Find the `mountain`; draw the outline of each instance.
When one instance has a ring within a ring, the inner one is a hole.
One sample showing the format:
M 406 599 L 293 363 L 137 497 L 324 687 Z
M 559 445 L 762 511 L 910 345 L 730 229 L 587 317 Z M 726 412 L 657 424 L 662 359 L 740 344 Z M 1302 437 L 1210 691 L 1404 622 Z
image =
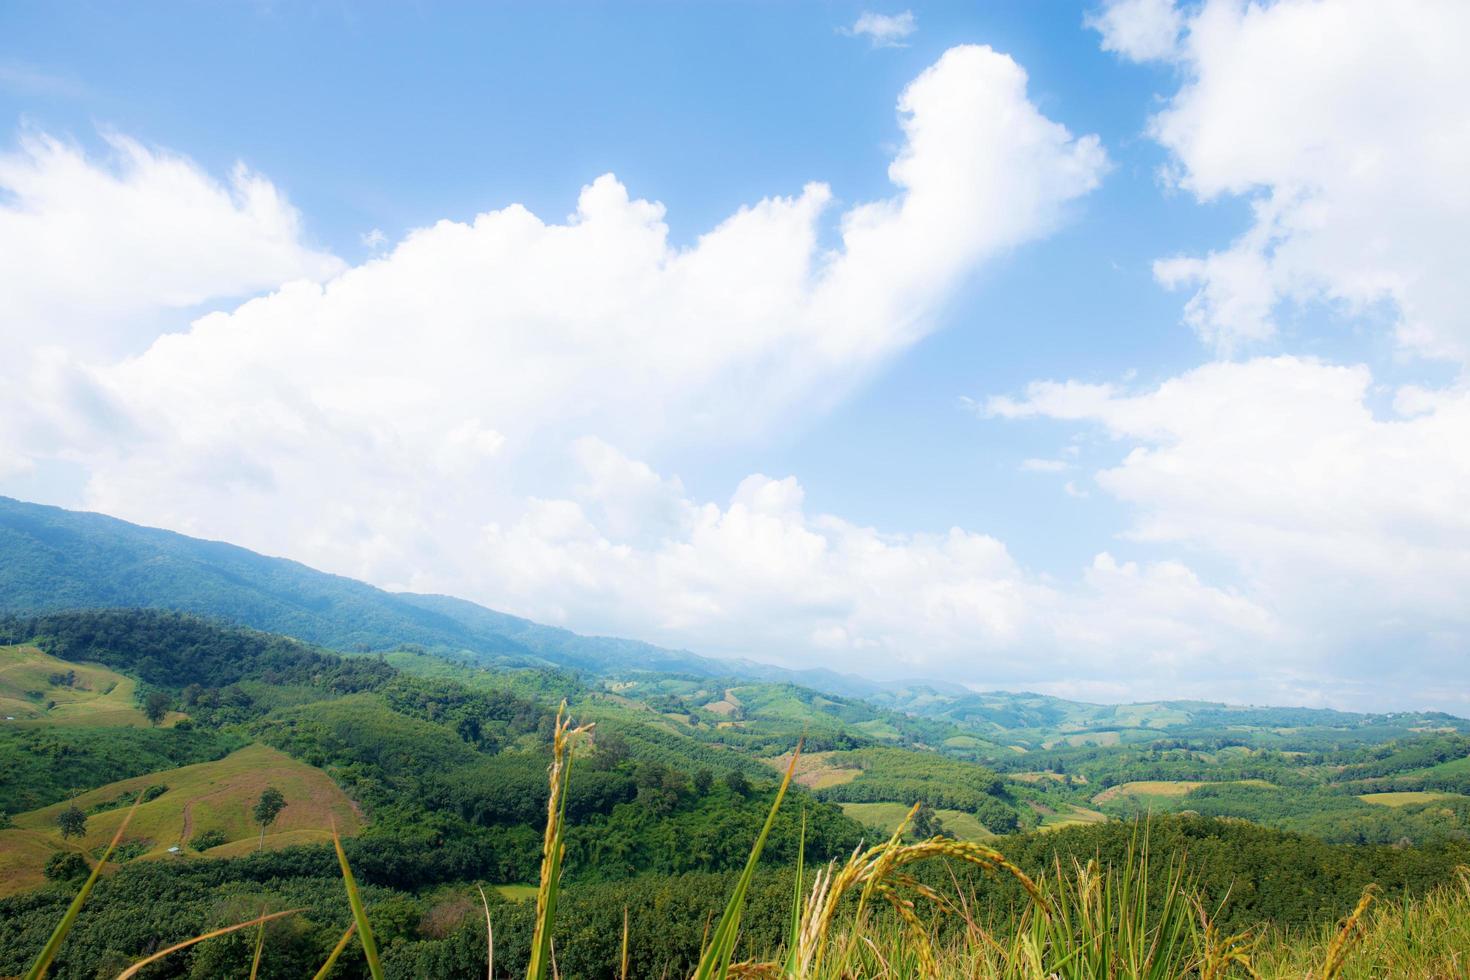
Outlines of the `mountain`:
M 77 512 L 0 497 L 0 613 L 31 614 L 78 608 L 159 608 L 205 615 L 335 649 L 350 651 L 390 649 L 409 644 L 501 663 L 546 664 L 599 671 L 643 668 L 709 674 L 732 674 L 734 665 L 630 640 L 581 636 L 449 597 L 388 592 L 349 578 L 321 572 L 294 561 L 264 556 L 237 546 L 141 526 L 95 513 Z
M 623 638 L 587 636 L 506 614 L 450 596 L 389 592 L 349 578 L 325 573 L 291 560 L 264 556 L 237 546 L 138 525 L 96 513 L 76 512 L 0 496 L 0 614 L 26 615 L 79 608 L 159 608 L 204 615 L 344 651 L 384 650 L 413 645 L 470 659 L 510 665 L 559 666 L 601 674 L 643 670 L 799 684 L 853 697 L 874 693 L 879 685 L 826 670 L 794 671 L 750 661 L 719 660 Z
M 76 512 L 0 496 L 0 614 L 26 615 L 83 608 L 152 608 L 194 613 L 344 651 L 390 650 L 410 646 L 484 665 L 560 666 L 607 678 L 642 671 L 795 686 L 841 697 L 863 699 L 880 708 L 948 723 L 987 739 L 1024 731 L 1024 744 L 1086 743 L 1094 733 L 1116 732 L 1124 740 L 1219 726 L 1270 728 L 1301 726 L 1470 729 L 1463 720 L 1436 713 L 1367 715 L 1308 709 L 1247 709 L 1197 702 L 1164 702 L 1134 705 L 1093 705 L 1028 693 L 976 692 L 941 681 L 876 682 L 823 669 L 792 670 L 744 659 L 718 659 L 623 638 L 588 636 L 499 612 L 456 597 L 393 592 L 232 545 L 137 525 L 96 513 Z

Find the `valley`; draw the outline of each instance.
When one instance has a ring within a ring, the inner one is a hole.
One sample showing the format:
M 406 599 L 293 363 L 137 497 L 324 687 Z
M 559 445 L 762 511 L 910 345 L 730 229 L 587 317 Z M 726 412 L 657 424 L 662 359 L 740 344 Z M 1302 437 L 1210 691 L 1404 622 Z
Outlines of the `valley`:
M 1142 833 L 1160 853 L 1183 853 L 1221 928 L 1322 929 L 1349 912 L 1369 881 L 1403 895 L 1427 894 L 1470 860 L 1470 721 L 1434 713 L 1371 714 L 1181 702 L 1110 706 L 913 682 L 888 686 L 835 675 L 811 676 L 663 651 L 641 664 L 641 646 L 533 627 L 467 604 L 392 595 L 216 545 L 169 536 L 164 560 L 197 571 L 156 580 L 150 606 L 51 608 L 33 597 L 56 594 L 94 603 L 57 550 L 91 534 L 91 555 L 113 555 L 120 580 L 138 563 L 159 567 L 148 535 L 41 512 L 0 522 L 9 615 L 0 620 L 0 951 L 0 972 L 17 972 L 136 801 L 141 800 L 90 901 L 107 915 L 81 917 L 58 962 L 57 976 L 78 976 L 258 907 L 309 909 L 270 935 L 277 970 L 308 972 L 345 925 L 333 827 L 378 919 L 393 977 L 466 973 L 485 953 L 478 887 L 483 885 L 510 970 L 529 941 L 548 794 L 549 737 L 559 704 L 593 730 L 576 751 L 565 804 L 566 899 L 558 914 L 565 976 L 607 976 L 624 907 L 642 938 L 634 975 L 687 974 L 715 900 L 742 866 L 797 746 L 790 798 L 774 817 L 750 900 L 749 949 L 773 948 L 798 854 L 808 870 L 893 834 L 923 804 L 903 839 L 936 834 L 993 847 L 1035 875 L 1072 858 L 1128 863 Z M 1013 883 L 954 868 L 934 872 L 982 896 L 997 929 L 1020 893 Z M 221 941 L 192 961 L 194 971 L 248 972 L 249 946 Z M 251 813 L 268 786 L 285 801 L 264 832 Z M 86 817 L 82 834 L 63 839 L 58 817 L 73 807 Z M 278 631 L 284 617 L 311 627 L 312 642 Z M 352 638 L 335 649 L 320 637 Z

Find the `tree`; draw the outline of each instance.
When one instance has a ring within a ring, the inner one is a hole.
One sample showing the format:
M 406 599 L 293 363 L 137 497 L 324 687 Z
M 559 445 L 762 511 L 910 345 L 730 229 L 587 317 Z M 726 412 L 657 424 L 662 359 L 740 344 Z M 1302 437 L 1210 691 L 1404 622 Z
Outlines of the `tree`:
M 694 774 L 693 783 L 695 791 L 701 798 L 708 795 L 712 787 L 714 779 L 713 773 L 708 769 L 700 769 Z
M 82 838 L 86 835 L 87 815 L 73 803 L 61 812 L 56 819 L 63 839 L 74 837 Z
M 945 836 L 946 832 L 941 821 L 932 806 L 927 802 L 921 802 L 910 826 L 910 832 L 915 839 L 924 840 L 937 836 Z
M 266 829 L 274 823 L 279 813 L 286 806 L 286 801 L 282 793 L 274 787 L 267 787 L 262 792 L 252 811 L 253 820 L 260 826 L 260 841 L 258 849 L 263 849 L 263 840 Z
M 166 716 L 169 709 L 170 699 L 166 693 L 161 691 L 151 691 L 146 698 L 144 711 L 149 721 L 154 725 L 159 724 Z
M 744 773 L 738 770 L 731 770 L 726 775 L 724 780 L 727 787 L 736 794 L 743 797 L 748 796 L 751 790 L 750 784 Z

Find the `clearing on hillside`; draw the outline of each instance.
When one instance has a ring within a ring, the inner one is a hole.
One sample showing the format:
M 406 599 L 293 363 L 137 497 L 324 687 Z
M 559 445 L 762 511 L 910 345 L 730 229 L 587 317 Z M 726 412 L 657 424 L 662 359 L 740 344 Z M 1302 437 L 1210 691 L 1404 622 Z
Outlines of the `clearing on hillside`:
M 55 850 L 70 849 L 95 857 L 106 847 L 136 795 L 158 785 L 167 789 L 140 805 L 124 837 L 124 846 L 133 841 L 133 857 L 175 860 L 202 856 L 191 847 L 189 841 L 204 831 L 218 831 L 226 841 L 203 852 L 203 857 L 226 857 L 249 853 L 259 845 L 259 828 L 251 820 L 251 810 L 265 786 L 274 786 L 285 796 L 286 804 L 264 838 L 264 846 L 274 849 L 300 844 L 329 841 L 332 819 L 345 837 L 358 833 L 362 822 L 352 803 L 325 773 L 266 746 L 253 744 L 218 760 L 121 780 L 62 802 L 13 817 L 13 828 L 0 830 L 0 897 L 40 885 L 45 861 Z M 63 841 L 56 825 L 57 815 L 73 802 L 88 815 L 86 836 L 79 841 Z M 172 845 L 181 848 L 177 855 L 168 853 Z
M 0 646 L 0 721 L 7 723 L 41 721 L 54 724 L 148 727 L 150 723 L 135 702 L 136 682 L 99 664 L 72 662 L 53 657 L 32 646 Z M 184 716 L 171 712 L 165 726 Z
M 867 826 L 876 827 L 891 835 L 911 808 L 911 804 L 892 802 L 872 803 L 840 803 L 841 808 L 846 815 Z M 961 840 L 983 840 L 996 836 L 983 826 L 973 814 L 963 811 L 947 809 L 936 809 L 935 813 L 946 832 Z
M 838 752 L 816 752 L 802 755 L 798 761 L 794 781 L 811 789 L 821 789 L 850 782 L 862 774 L 862 769 L 838 764 L 835 760 Z M 792 756 L 788 753 L 781 756 L 761 760 L 783 774 L 790 763 Z
M 1061 809 L 1055 809 L 1042 803 L 1030 802 L 1029 806 L 1041 819 L 1039 829 L 1046 831 L 1072 826 L 1107 822 L 1107 816 L 1099 811 L 1087 809 L 1073 804 L 1067 804 Z
M 1363 794 L 1357 797 L 1364 802 L 1392 807 L 1398 807 L 1447 799 L 1465 799 L 1461 794 L 1444 792 L 1422 791 L 1395 791 Z
M 1186 795 L 1193 790 L 1208 784 L 1203 781 L 1180 780 L 1171 781 L 1147 780 L 1123 783 L 1105 789 L 1092 798 L 1093 804 L 1101 804 L 1124 797 L 1129 797 L 1139 802 L 1146 802 L 1151 798 L 1175 799 Z M 1215 783 L 1212 785 L 1246 785 L 1269 788 L 1275 785 L 1259 778 Z

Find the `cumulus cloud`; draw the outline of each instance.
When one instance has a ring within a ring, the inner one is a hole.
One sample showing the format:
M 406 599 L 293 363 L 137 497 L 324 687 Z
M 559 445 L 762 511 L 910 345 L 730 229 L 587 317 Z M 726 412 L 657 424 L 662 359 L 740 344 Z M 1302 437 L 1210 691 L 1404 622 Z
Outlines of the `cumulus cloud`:
M 1282 642 L 1267 654 L 1278 666 L 1348 678 L 1365 676 L 1391 652 L 1406 655 L 1393 666 L 1394 683 L 1432 691 L 1449 677 L 1463 676 L 1462 652 L 1470 634 L 1470 613 L 1463 600 L 1470 578 L 1470 391 L 1411 389 L 1401 394 L 1406 413 L 1379 417 L 1370 405 L 1374 381 L 1368 368 L 1285 356 L 1234 363 L 1212 363 L 1143 391 L 1075 382 L 1032 384 L 1021 399 L 993 398 L 991 412 L 1009 418 L 1041 417 L 1098 425 L 1125 447 L 1121 460 L 1095 474 L 1098 487 L 1135 508 L 1130 538 L 1145 544 L 1184 548 L 1232 571 L 1244 594 L 1275 613 Z M 1254 666 L 1259 655 L 1242 648 L 1239 663 Z
M 242 304 L 211 313 L 121 359 L 92 354 L 92 338 L 33 352 L 35 365 L 5 408 L 5 460 L 61 460 L 86 472 L 83 504 L 135 520 L 229 540 L 391 586 L 450 591 L 545 619 L 801 664 L 849 651 L 851 665 L 950 665 L 970 676 L 1006 676 L 1028 639 L 1049 635 L 1034 611 L 1052 588 L 1018 568 L 1001 543 L 983 534 L 891 535 L 807 510 L 796 480 L 751 476 L 723 503 L 692 498 L 677 479 L 641 461 L 679 442 L 726 445 L 818 412 L 895 354 L 936 328 L 955 289 L 996 257 L 1047 233 L 1100 181 L 1107 159 L 1095 136 L 1075 137 L 1028 101 L 1025 72 L 1009 58 L 982 46 L 953 48 L 905 88 L 898 103 L 902 142 L 889 169 L 893 195 L 834 213 L 832 190 L 820 182 L 743 207 L 683 249 L 670 245 L 663 207 L 604 174 L 583 188 L 569 218 L 549 222 L 518 205 L 417 230 L 360 265 L 335 273 L 336 261 L 303 248 L 298 220 L 271 185 L 243 174 L 226 187 L 179 158 L 130 148 L 122 164 L 103 169 L 57 143 L 21 152 L 124 199 L 157 172 L 198 193 L 194 218 L 263 231 L 257 253 L 280 261 L 172 278 L 104 276 L 95 299 L 154 311 L 268 281 L 292 280 Z M 157 247 L 131 239 L 130 210 L 104 207 L 77 211 L 75 241 L 141 254 L 91 257 L 100 266 L 207 252 L 208 236 L 177 216 L 150 228 Z M 4 227 L 7 253 L 20 254 L 55 229 L 17 221 Z
M 188 308 L 212 299 L 248 295 L 295 278 L 322 279 L 344 268 L 339 259 L 304 243 L 298 213 L 271 183 L 239 163 L 224 182 L 217 180 L 184 157 L 154 150 L 117 133 L 104 135 L 112 156 L 103 160 L 89 158 L 79 147 L 44 134 L 27 132 L 14 150 L 0 155 L 0 266 L 5 269 L 5 288 L 0 291 L 0 341 L 13 353 L 53 344 L 83 355 L 130 353 L 156 336 L 158 310 Z
M 1108 0 L 1100 8 L 1084 17 L 1084 24 L 1102 35 L 1102 48 L 1133 61 L 1142 62 L 1172 59 L 1176 53 L 1184 18 L 1173 0 Z
M 1462 270 L 1470 263 L 1470 201 L 1463 175 L 1470 171 L 1470 128 L 1464 124 L 1470 67 L 1458 41 L 1470 35 L 1470 6 L 1450 0 L 1410 0 L 1390 6 L 1368 0 L 1282 0 L 1267 4 L 1207 0 L 1187 16 L 1176 56 L 1184 82 L 1150 123 L 1150 132 L 1172 155 L 1170 179 L 1202 201 L 1244 196 L 1253 206 L 1252 226 L 1233 243 L 1205 254 L 1170 257 L 1155 267 L 1164 285 L 1195 288 L 1185 319 L 1210 343 L 1227 352 L 1274 335 L 1281 303 L 1325 303 L 1351 314 L 1387 304 L 1396 316 L 1398 342 L 1414 354 L 1466 363 L 1470 358 L 1470 293 Z M 1132 57 L 1162 57 L 1163 44 L 1144 43 L 1124 27 L 1155 21 L 1139 11 L 1162 12 L 1170 4 L 1131 2 L 1109 5 L 1097 21 L 1106 46 Z
M 798 481 L 751 475 L 724 504 L 691 500 L 679 485 L 606 445 L 583 440 L 578 454 L 589 475 L 570 498 L 536 500 L 518 522 L 484 528 L 476 574 L 484 591 L 513 597 L 514 607 L 556 622 L 572 611 L 611 632 L 635 632 L 667 642 L 796 665 L 836 663 L 878 677 L 936 674 L 982 683 L 1034 688 L 1063 676 L 1076 683 L 1126 679 L 1136 696 L 1216 692 L 1225 678 L 1213 665 L 1224 652 L 1270 639 L 1279 628 L 1269 611 L 1239 594 L 1209 586 L 1180 562 L 1125 563 L 1103 553 L 1074 580 L 1061 584 L 1027 570 L 992 536 L 956 528 L 937 534 L 893 534 L 808 510 Z
M 916 19 L 911 11 L 906 10 L 896 15 L 888 15 L 864 11 L 850 27 L 843 29 L 843 33 L 853 37 L 866 37 L 874 47 L 903 47 L 905 40 L 917 30 Z

